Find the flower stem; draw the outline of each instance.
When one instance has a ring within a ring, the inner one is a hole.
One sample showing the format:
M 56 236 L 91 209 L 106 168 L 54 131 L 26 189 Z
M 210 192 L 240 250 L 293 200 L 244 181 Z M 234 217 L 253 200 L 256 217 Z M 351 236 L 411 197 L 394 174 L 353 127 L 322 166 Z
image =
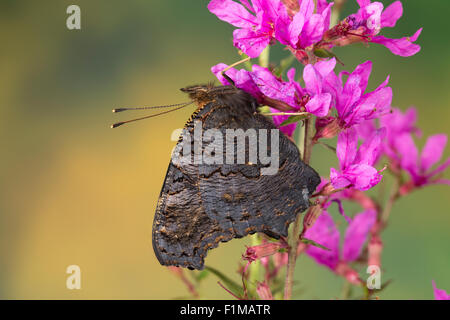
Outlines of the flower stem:
M 300 233 L 300 226 L 302 215 L 302 213 L 299 213 L 296 218 L 291 232 L 289 236 L 290 236 L 288 256 L 288 261 L 286 274 L 284 296 L 284 300 L 290 300 L 292 296 L 293 280 L 294 276 L 294 272 L 297 258 L 297 250 Z
M 249 284 L 253 285 L 254 283 L 256 286 L 256 281 L 260 280 L 261 270 L 261 264 L 259 260 L 259 259 L 250 264 L 249 269 L 249 276 L 248 280 Z M 261 244 L 261 238 L 258 233 L 251 235 L 251 246 L 256 246 Z
M 305 120 L 305 129 L 304 142 L 304 146 L 303 161 L 308 165 L 311 157 L 312 145 L 312 139 L 314 127 L 314 123 L 313 123 L 312 119 L 309 118 Z
M 261 264 L 259 260 L 258 260 L 249 265 L 249 283 L 252 284 L 256 284 L 256 281 L 259 280 L 261 273 Z M 270 52 L 270 48 L 271 47 L 267 46 L 260 55 L 259 58 L 259 65 L 263 67 L 268 67 L 269 61 Z M 256 246 L 261 244 L 261 238 L 257 233 L 251 236 L 251 246 Z
M 386 224 L 388 220 L 394 204 L 397 199 L 398 199 L 399 195 L 399 188 L 400 184 L 399 179 L 400 178 L 396 177 L 391 188 L 391 190 L 389 198 L 386 204 L 383 209 L 382 213 L 381 214 L 381 220 L 383 224 Z
M 292 291 L 294 274 L 297 257 L 297 250 L 299 242 L 301 220 L 303 215 L 299 213 L 296 218 L 293 225 L 292 229 L 289 235 L 289 243 L 288 260 L 285 283 L 284 299 L 288 300 L 292 298 Z M 305 163 L 309 163 L 311 152 L 312 143 L 311 142 L 312 132 L 313 126 L 312 119 L 305 119 L 305 125 L 301 127 L 300 135 L 298 141 L 298 145 L 301 156 L 303 156 L 303 160 Z

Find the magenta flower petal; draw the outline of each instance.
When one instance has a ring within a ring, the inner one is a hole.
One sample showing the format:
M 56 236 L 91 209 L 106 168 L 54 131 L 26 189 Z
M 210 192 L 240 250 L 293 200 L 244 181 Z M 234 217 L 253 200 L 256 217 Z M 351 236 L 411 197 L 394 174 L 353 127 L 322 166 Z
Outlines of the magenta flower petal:
M 440 165 L 435 169 L 431 171 L 428 175 L 429 177 L 435 176 L 439 174 L 445 170 L 446 168 L 450 166 L 450 156 L 444 163 Z M 445 184 L 447 184 L 446 182 Z
M 304 48 L 309 46 L 321 40 L 324 32 L 324 21 L 322 16 L 318 14 L 313 14 L 306 22 L 300 35 L 300 45 Z
M 420 51 L 421 47 L 413 42 L 416 41 L 422 30 L 421 27 L 413 36 L 409 37 L 405 37 L 398 39 L 390 39 L 383 36 L 374 36 L 371 40 L 371 42 L 381 44 L 388 48 L 391 52 L 397 55 L 405 57 L 411 56 L 415 54 Z
M 262 94 L 260 90 L 253 80 L 251 76 L 250 72 L 244 69 L 237 70 L 237 69 L 232 68 L 225 72 L 234 82 L 237 87 L 249 93 L 258 100 L 261 98 Z M 223 85 L 232 85 L 225 79 L 221 73 L 221 71 L 228 67 L 226 64 L 221 63 L 212 67 L 211 70 Z
M 394 27 L 398 19 L 402 16 L 403 12 L 403 9 L 401 1 L 395 1 L 384 10 L 381 15 L 381 27 Z
M 313 65 L 309 64 L 304 68 L 303 74 L 303 78 L 305 82 L 306 89 L 311 93 L 321 93 L 322 91 L 322 81 L 321 76 L 318 71 L 317 72 Z
M 378 184 L 382 177 L 377 170 L 372 165 L 376 160 L 380 152 L 381 146 L 381 139 L 384 134 L 384 130 L 380 130 L 375 133 L 372 138 L 364 143 L 361 150 L 357 151 L 358 140 L 356 128 L 349 128 L 339 134 L 336 152 L 339 160 L 341 172 L 336 171 L 333 167 L 330 170 L 330 179 L 334 188 L 342 188 L 351 185 L 356 189 L 364 191 L 369 189 Z
M 331 99 L 331 94 L 327 93 L 321 93 L 323 94 L 318 94 L 316 95 L 305 105 L 306 111 L 315 115 L 318 117 L 323 117 L 327 115 L 329 111 L 330 107 Z
M 345 177 L 346 176 L 342 174 L 335 169 L 334 168 L 330 168 L 330 180 L 332 184 L 335 189 L 339 189 L 344 188 L 352 184 L 352 181 L 351 181 Z
M 256 0 L 258 1 L 253 0 L 254 6 L 256 7 L 263 12 L 268 15 L 268 20 L 272 21 L 276 21 L 276 20 L 282 13 L 286 13 L 287 17 L 287 13 L 284 4 L 280 1 L 282 0 Z
M 343 176 L 349 181 L 352 182 L 353 187 L 358 190 L 365 191 L 373 187 L 378 184 L 381 180 L 382 176 L 377 170 L 377 169 L 369 165 L 363 164 L 353 164 L 343 172 Z
M 391 141 L 396 138 L 397 135 L 401 133 L 408 133 L 417 132 L 418 130 L 415 126 L 417 119 L 417 110 L 412 107 L 407 109 L 403 115 L 401 110 L 397 108 L 393 109 L 391 113 L 385 115 L 380 118 L 380 125 L 387 128 L 387 132 L 388 138 Z
M 435 300 L 450 300 L 450 294 L 446 294 L 448 293 L 446 291 L 441 289 L 437 289 L 436 285 L 434 280 L 432 280 L 433 290 L 435 298 Z
M 305 18 L 302 12 L 297 12 L 294 16 L 291 23 L 290 23 L 288 27 L 289 41 L 292 47 L 296 47 L 298 43 L 300 34 L 302 32 L 305 22 Z
M 353 115 L 352 110 L 356 102 L 359 100 L 363 93 L 360 88 L 361 76 L 357 75 L 350 74 L 345 84 L 341 94 L 338 98 L 338 104 L 336 108 L 340 117 L 344 119 L 350 115 Z
M 343 260 L 347 262 L 351 262 L 357 259 L 360 255 L 364 244 L 367 238 L 368 233 L 376 221 L 376 216 L 377 214 L 375 210 L 367 210 L 360 214 L 356 215 L 352 221 L 349 225 L 346 231 L 344 241 L 342 255 Z
M 234 45 L 245 53 L 252 58 L 258 57 L 265 48 L 269 45 L 271 38 L 267 35 L 261 35 L 261 33 L 250 29 L 236 29 L 233 33 L 233 37 Z
M 221 72 L 226 68 L 229 66 L 223 63 L 220 63 L 216 65 L 212 67 L 211 66 L 211 71 L 223 85 L 231 85 L 227 79 L 223 76 Z M 231 68 L 226 73 L 230 78 L 234 80 L 238 71 L 237 69 Z
M 236 27 L 241 28 L 247 28 L 251 25 L 258 25 L 256 17 L 251 14 L 245 7 L 231 0 L 212 0 L 208 5 L 208 10 L 214 14 L 220 19 L 231 24 Z
M 371 1 L 370 3 L 370 0 L 357 0 L 357 4 L 358 3 L 360 7 L 364 7 L 370 5 Z
M 381 115 L 387 114 L 390 110 L 392 99 L 392 89 L 389 87 L 384 87 L 376 90 L 363 96 L 358 103 L 353 109 L 353 112 L 347 117 L 346 122 L 347 125 L 351 125 L 359 123 L 363 121 L 372 119 L 377 118 Z
M 417 168 L 418 164 L 418 150 L 413 140 L 412 136 L 408 133 L 404 133 L 399 135 L 395 141 L 395 145 L 394 146 L 399 155 L 400 155 L 401 167 L 406 170 L 409 171 L 412 176 L 417 176 L 419 173 Z
M 305 253 L 314 259 L 318 263 L 327 266 L 332 269 L 335 269 L 339 261 L 339 249 L 340 235 L 332 218 L 326 211 L 323 211 L 321 215 L 317 219 L 312 227 L 306 231 L 305 238 L 312 240 L 331 250 L 329 251 L 313 246 L 309 246 Z
M 431 136 L 427 139 L 426 144 L 422 150 L 420 164 L 421 162 L 421 169 L 423 172 L 427 171 L 436 163 L 441 159 L 443 152 L 447 142 L 447 136 L 444 134 L 439 134 Z
M 335 3 L 332 3 L 328 4 L 326 0 L 319 0 L 317 7 L 317 12 L 322 15 L 324 27 L 324 31 L 326 31 L 329 29 L 331 18 L 331 9 L 334 4 Z M 323 10 L 322 7 L 325 6 L 325 7 Z M 323 3 L 325 4 L 320 4 Z
M 356 130 L 354 128 L 350 128 L 345 130 L 339 134 L 338 139 L 336 151 L 338 159 L 340 164 L 341 170 L 344 170 L 352 164 L 356 156 L 358 143 L 358 138 Z
M 382 128 L 375 131 L 372 136 L 363 143 L 360 147 L 357 153 L 356 161 L 361 164 L 366 164 L 370 166 L 374 165 L 378 159 L 381 153 L 382 149 L 382 140 L 386 134 L 386 128 Z
M 271 71 L 258 65 L 253 65 L 250 75 L 256 85 L 263 94 L 273 99 L 284 101 L 289 104 L 291 104 L 289 98 L 293 99 L 295 89 L 293 86 L 283 82 L 279 80 L 273 75 Z
M 359 65 L 358 65 L 352 73 L 353 76 L 359 76 L 359 87 L 361 91 L 361 93 L 365 92 L 372 69 L 372 63 L 371 61 L 367 61 L 363 63 Z
M 383 4 L 379 2 L 373 2 L 366 6 L 360 8 L 357 15 L 356 15 L 360 20 L 365 21 L 365 27 L 369 30 L 369 34 L 374 35 L 378 34 L 381 29 L 381 16 L 383 9 Z
M 332 59 L 318 61 L 314 66 L 315 70 L 317 70 L 323 78 L 327 77 L 334 69 L 336 65 L 336 59 L 334 58 L 330 58 Z
M 315 7 L 314 0 L 303 0 L 300 2 L 300 6 L 299 11 L 306 19 L 309 19 L 313 14 Z

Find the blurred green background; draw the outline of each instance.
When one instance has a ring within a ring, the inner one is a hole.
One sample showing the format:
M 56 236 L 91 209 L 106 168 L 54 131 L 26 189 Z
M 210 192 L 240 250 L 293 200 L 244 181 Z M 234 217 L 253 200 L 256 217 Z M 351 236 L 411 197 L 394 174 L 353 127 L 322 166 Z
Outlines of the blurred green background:
M 0 139 L 1 143 L 0 172 L 0 297 L 4 299 L 163 299 L 187 296 L 186 287 L 155 259 L 151 245 L 151 229 L 154 211 L 174 143 L 170 138 L 172 131 L 183 126 L 193 109 L 186 108 L 181 111 L 113 130 L 109 128 L 110 123 L 142 114 L 111 114 L 113 107 L 169 104 L 185 101 L 186 97 L 177 89 L 185 86 L 214 80 L 209 67 L 220 62 L 231 63 L 240 59 L 232 45 L 232 26 L 220 21 L 206 10 L 207 1 L 156 1 L 152 0 L 106 1 L 49 1 L 1 0 L 0 5 L 0 34 L 2 46 L 0 50 Z M 382 31 L 393 38 L 411 35 L 421 26 L 425 28 L 418 41 L 423 50 L 412 58 L 397 57 L 380 45 L 338 48 L 336 52 L 349 70 L 368 59 L 375 63 L 369 86 L 374 89 L 389 73 L 394 91 L 393 105 L 405 109 L 413 104 L 418 108 L 420 117 L 418 123 L 424 134 L 449 133 L 450 46 L 447 38 L 450 1 L 431 1 L 409 0 L 404 2 L 404 15 L 395 29 Z M 433 299 L 431 280 L 435 279 L 439 288 L 450 290 L 450 233 L 449 190 L 447 186 L 432 186 L 401 199 L 395 206 L 390 225 L 382 235 L 385 243 L 382 280 L 394 280 L 379 297 L 387 299 Z M 297 299 L 331 299 L 339 296 L 344 281 L 302 255 L 296 268 Z M 249 239 L 240 239 L 223 244 L 208 254 L 207 262 L 238 280 L 235 269 Z M 335 156 L 319 147 L 313 153 L 312 164 L 322 175 L 327 175 L 330 165 L 336 165 Z M 66 267 L 73 264 L 80 265 L 82 274 L 82 290 L 66 290 Z M 231 298 L 210 275 L 200 289 L 203 298 Z M 74 3 L 81 7 L 82 29 L 71 31 L 66 28 L 66 7 Z M 288 54 L 275 46 L 270 59 L 275 62 Z M 343 15 L 356 11 L 355 1 L 349 1 Z M 449 157 L 448 147 L 443 157 Z

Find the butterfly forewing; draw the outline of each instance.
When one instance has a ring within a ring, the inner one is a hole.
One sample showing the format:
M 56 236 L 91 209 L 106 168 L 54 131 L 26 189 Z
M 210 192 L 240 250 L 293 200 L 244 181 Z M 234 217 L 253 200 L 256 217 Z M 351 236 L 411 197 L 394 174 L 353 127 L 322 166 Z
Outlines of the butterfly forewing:
M 309 207 L 309 197 L 320 182 L 320 178 L 314 170 L 301 161 L 297 147 L 280 132 L 275 137 L 271 136 L 271 130 L 277 130 L 271 121 L 256 112 L 257 103 L 250 95 L 238 89 L 231 90 L 229 86 L 221 95 L 220 88 L 211 94 L 210 101 L 202 106 L 186 124 L 184 134 L 189 136 L 191 142 L 191 159 L 194 160 L 196 148 L 206 153 L 211 143 L 218 143 L 223 145 L 223 161 L 218 163 L 188 162 L 171 161 L 167 173 L 157 206 L 153 227 L 153 247 L 160 264 L 202 269 L 207 251 L 221 243 L 257 232 L 262 232 L 274 238 L 287 235 L 288 226 L 295 218 L 297 214 Z M 249 161 L 251 148 L 255 146 L 251 137 L 246 137 L 244 148 L 239 149 L 239 139 L 227 139 L 227 132 L 241 129 L 245 132 L 255 132 L 257 142 L 267 139 L 268 155 L 276 151 L 270 149 L 272 139 L 278 139 L 278 165 L 275 174 L 261 174 L 270 165 L 262 162 L 259 157 L 254 161 Z M 214 129 L 221 134 L 209 140 L 209 144 L 195 145 L 195 135 L 199 125 L 203 131 Z M 233 164 L 226 160 L 226 147 L 233 148 Z M 244 162 L 238 163 L 239 152 L 245 153 Z M 174 152 L 180 152 L 181 148 L 177 148 L 184 142 L 180 139 Z

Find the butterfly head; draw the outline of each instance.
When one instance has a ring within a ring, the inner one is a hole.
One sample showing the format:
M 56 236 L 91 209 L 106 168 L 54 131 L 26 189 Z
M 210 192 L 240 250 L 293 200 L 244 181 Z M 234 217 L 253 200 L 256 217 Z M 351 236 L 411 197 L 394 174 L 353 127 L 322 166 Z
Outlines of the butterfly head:
M 187 93 L 192 100 L 197 103 L 200 108 L 209 103 L 215 101 L 227 106 L 234 107 L 241 109 L 250 109 L 248 110 L 255 113 L 257 103 L 250 95 L 242 90 L 237 88 L 234 86 L 216 86 L 212 83 L 204 85 L 197 85 L 179 89 L 183 92 Z

